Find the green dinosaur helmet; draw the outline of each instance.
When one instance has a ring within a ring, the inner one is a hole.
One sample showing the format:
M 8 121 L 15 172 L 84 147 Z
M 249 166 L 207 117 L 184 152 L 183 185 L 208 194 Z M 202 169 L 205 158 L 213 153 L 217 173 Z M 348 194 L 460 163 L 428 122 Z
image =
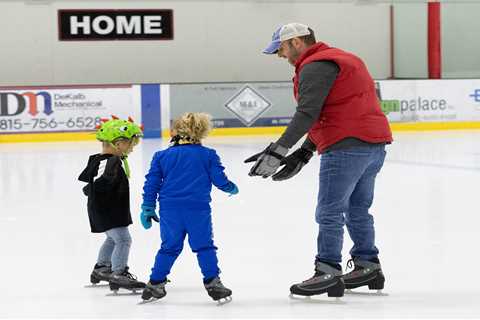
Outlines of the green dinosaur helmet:
M 142 127 L 134 123 L 132 119 L 124 120 L 112 117 L 114 119 L 108 120 L 102 120 L 102 124 L 98 128 L 96 135 L 97 140 L 111 143 L 120 138 L 131 139 L 135 138 L 139 138 L 143 136 L 143 132 Z

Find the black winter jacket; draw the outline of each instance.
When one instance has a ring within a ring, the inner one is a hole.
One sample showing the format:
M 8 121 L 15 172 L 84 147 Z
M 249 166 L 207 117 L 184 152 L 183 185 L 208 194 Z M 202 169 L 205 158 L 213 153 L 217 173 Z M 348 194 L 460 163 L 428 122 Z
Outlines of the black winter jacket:
M 124 227 L 132 224 L 132 220 L 130 211 L 129 190 L 129 182 L 122 166 L 122 160 L 117 156 L 109 154 L 96 154 L 90 156 L 86 167 L 78 178 L 81 181 L 89 183 L 83 189 L 84 194 L 88 196 L 88 201 L 87 205 L 91 231 L 95 233 L 100 233 L 116 227 Z

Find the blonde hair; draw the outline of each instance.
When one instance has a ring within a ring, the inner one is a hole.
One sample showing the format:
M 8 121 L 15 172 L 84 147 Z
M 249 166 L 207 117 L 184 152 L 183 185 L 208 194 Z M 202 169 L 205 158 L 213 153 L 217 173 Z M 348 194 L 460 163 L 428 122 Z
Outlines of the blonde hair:
M 178 118 L 174 120 L 172 128 L 175 133 L 183 138 L 189 138 L 191 143 L 200 143 L 202 139 L 207 137 L 212 128 L 211 121 L 211 115 L 204 113 L 193 113 L 189 112 L 184 114 Z

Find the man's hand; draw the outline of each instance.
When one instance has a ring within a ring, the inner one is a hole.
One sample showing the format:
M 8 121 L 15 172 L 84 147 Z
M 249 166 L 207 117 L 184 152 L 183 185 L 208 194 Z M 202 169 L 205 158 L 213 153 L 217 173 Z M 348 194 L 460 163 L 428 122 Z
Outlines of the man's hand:
M 288 179 L 292 177 L 298 173 L 302 169 L 305 164 L 307 164 L 313 155 L 313 152 L 304 148 L 300 148 L 285 158 L 281 161 L 281 165 L 285 166 L 277 173 L 272 176 L 273 181 L 280 181 Z
M 249 172 L 249 176 L 261 176 L 265 179 L 275 173 L 281 162 L 284 158 L 288 151 L 288 148 L 282 146 L 276 143 L 271 143 L 265 150 L 248 158 L 243 162 L 247 163 L 255 161 L 254 165 Z

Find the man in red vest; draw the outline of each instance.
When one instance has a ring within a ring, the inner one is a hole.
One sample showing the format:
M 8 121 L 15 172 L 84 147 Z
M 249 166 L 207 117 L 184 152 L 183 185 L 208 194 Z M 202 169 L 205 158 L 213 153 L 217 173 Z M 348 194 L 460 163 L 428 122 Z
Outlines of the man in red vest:
M 383 165 L 386 153 L 385 145 L 392 142 L 392 135 L 387 119 L 381 110 L 376 93 L 374 82 L 362 60 L 353 54 L 316 41 L 312 29 L 300 23 L 289 23 L 276 30 L 268 47 L 263 52 L 267 54 L 275 54 L 286 59 L 295 68 L 294 85 L 294 95 L 298 104 L 292 120 L 285 131 L 275 143 L 271 143 L 265 150 L 249 158 L 244 162 L 256 162 L 250 171 L 249 176 L 271 177 L 275 181 L 289 179 L 298 173 L 316 151 L 321 154 L 318 201 L 316 211 L 316 220 L 319 225 L 314 277 L 290 287 L 291 294 L 308 296 L 326 293 L 332 297 L 342 297 L 345 288 L 349 289 L 366 286 L 370 289 L 383 289 L 385 280 L 378 257 L 379 252 L 374 242 L 375 235 L 373 217 L 368 212 L 373 200 L 375 179 Z M 343 228 L 345 223 L 354 245 L 350 252 L 352 258 L 347 265 L 354 264 L 354 270 L 344 276 L 341 269 L 343 238 Z M 289 150 L 306 134 L 306 138 L 301 147 L 286 157 Z

